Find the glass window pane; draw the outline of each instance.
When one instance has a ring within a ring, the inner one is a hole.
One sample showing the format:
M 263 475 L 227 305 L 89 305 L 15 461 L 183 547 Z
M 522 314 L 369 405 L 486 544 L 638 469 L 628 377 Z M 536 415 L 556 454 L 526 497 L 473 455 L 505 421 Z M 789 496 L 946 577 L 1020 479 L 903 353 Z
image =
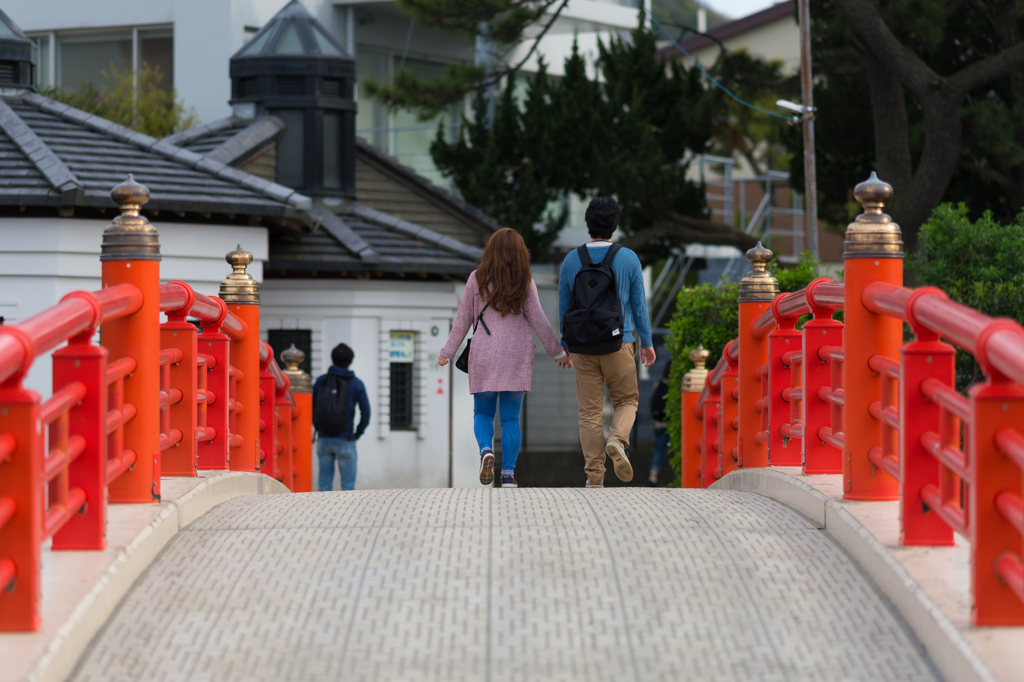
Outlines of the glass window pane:
M 139 31 L 139 61 L 141 66 L 148 66 L 159 71 L 161 78 L 159 84 L 160 89 L 170 93 L 174 86 L 173 59 L 173 38 L 170 31 L 150 32 Z
M 436 135 L 438 122 L 448 125 L 457 122 L 457 118 L 449 114 L 442 114 L 428 121 L 423 121 L 412 111 L 399 109 L 392 114 L 391 146 L 389 153 L 396 157 L 402 164 L 411 167 L 419 174 L 441 187 L 449 187 L 450 181 L 443 176 L 434 163 L 429 148 Z M 417 77 L 429 82 L 438 80 L 448 66 L 446 64 L 416 59 L 406 58 L 403 67 L 409 70 Z M 401 55 L 395 55 L 393 68 L 397 71 L 402 65 Z
M 273 32 L 273 27 L 270 27 L 256 37 L 241 53 L 241 55 L 255 55 L 260 53 L 265 43 Z
M 106 83 L 104 72 L 111 73 L 111 66 L 121 71 L 131 70 L 132 66 L 132 42 L 130 33 L 120 33 L 84 34 L 57 37 L 58 85 L 67 90 L 74 90 L 84 83 L 91 83 L 97 88 Z
M 11 27 L 2 19 L 0 19 L 0 37 L 18 37 Z
M 357 90 L 356 95 L 358 103 L 356 122 L 357 134 L 369 143 L 385 152 L 389 151 L 386 127 L 388 126 L 388 113 L 385 107 L 375 99 L 365 94 L 364 83 L 371 79 L 381 83 L 387 83 L 390 78 L 390 54 L 367 49 L 359 48 L 357 52 L 356 64 L 357 76 Z
M 304 110 L 294 109 L 285 109 L 272 112 L 285 123 L 285 133 L 277 144 L 277 183 L 292 188 L 300 188 L 304 186 Z
M 274 51 L 277 54 L 304 54 L 305 50 L 301 41 L 297 27 L 293 22 L 290 22 L 286 28 L 281 38 L 280 38 Z
M 317 25 L 312 25 L 313 31 L 318 48 L 321 54 L 330 55 L 336 55 L 340 56 L 342 54 L 339 50 Z
M 43 87 L 48 87 L 53 85 L 52 78 L 50 71 L 50 52 L 51 48 L 49 36 L 33 36 L 31 38 L 38 48 L 38 60 L 35 73 L 34 84 Z
M 336 113 L 324 113 L 323 120 L 323 187 L 329 189 L 340 189 L 341 185 L 340 168 L 340 115 Z

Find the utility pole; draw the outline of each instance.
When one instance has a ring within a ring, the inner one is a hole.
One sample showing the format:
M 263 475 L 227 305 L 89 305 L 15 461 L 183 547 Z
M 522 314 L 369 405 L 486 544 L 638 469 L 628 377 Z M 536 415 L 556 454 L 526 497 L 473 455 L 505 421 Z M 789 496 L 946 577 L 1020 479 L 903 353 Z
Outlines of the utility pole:
M 813 93 L 813 81 L 811 57 L 810 18 L 810 0 L 798 0 L 800 40 L 802 105 L 803 111 L 802 116 L 804 151 L 805 191 L 805 214 L 808 238 L 808 249 L 815 258 L 819 258 L 818 233 L 818 212 L 816 190 L 816 174 Z

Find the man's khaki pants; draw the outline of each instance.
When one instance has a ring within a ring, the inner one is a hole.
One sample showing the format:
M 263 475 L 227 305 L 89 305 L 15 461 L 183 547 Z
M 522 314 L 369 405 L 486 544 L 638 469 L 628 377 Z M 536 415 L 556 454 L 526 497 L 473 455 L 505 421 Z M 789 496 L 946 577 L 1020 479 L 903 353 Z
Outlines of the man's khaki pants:
M 604 386 L 606 382 L 614 411 L 608 441 L 618 442 L 625 450 L 629 444 L 629 436 L 635 420 L 639 395 L 635 358 L 638 342 L 623 343 L 620 350 L 612 354 L 598 355 L 572 354 L 572 360 L 576 375 L 576 390 L 579 407 L 580 438 L 585 459 L 585 471 L 590 484 L 603 484 L 606 458 L 603 416 Z

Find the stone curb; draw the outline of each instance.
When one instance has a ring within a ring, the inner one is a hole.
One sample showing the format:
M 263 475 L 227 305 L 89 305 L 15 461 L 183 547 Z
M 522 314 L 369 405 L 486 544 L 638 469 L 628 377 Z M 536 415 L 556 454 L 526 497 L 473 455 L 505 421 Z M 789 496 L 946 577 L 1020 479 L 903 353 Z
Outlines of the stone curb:
M 218 504 L 240 496 L 287 493 L 288 489 L 277 481 L 262 474 L 241 472 L 226 472 L 206 479 L 176 500 L 166 503 L 166 508 L 136 536 L 132 542 L 119 554 L 100 579 L 72 611 L 25 679 L 29 682 L 62 682 L 72 673 L 80 657 L 137 579 L 150 565 L 171 539 L 182 529 Z
M 784 473 L 768 469 L 736 470 L 713 484 L 712 488 L 752 492 L 771 498 L 800 512 L 822 527 L 843 547 L 892 603 L 915 635 L 944 679 L 959 682 L 995 682 L 995 678 L 953 624 L 931 600 L 903 567 L 868 530 L 837 502 L 808 484 Z

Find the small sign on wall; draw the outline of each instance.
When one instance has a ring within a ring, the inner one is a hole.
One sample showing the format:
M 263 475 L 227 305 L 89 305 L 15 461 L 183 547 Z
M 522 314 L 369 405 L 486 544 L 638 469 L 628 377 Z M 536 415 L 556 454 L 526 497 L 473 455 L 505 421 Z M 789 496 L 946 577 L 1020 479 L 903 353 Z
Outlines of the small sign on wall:
M 393 363 L 414 363 L 414 343 L 415 333 L 403 331 L 390 331 L 390 338 L 389 360 Z

